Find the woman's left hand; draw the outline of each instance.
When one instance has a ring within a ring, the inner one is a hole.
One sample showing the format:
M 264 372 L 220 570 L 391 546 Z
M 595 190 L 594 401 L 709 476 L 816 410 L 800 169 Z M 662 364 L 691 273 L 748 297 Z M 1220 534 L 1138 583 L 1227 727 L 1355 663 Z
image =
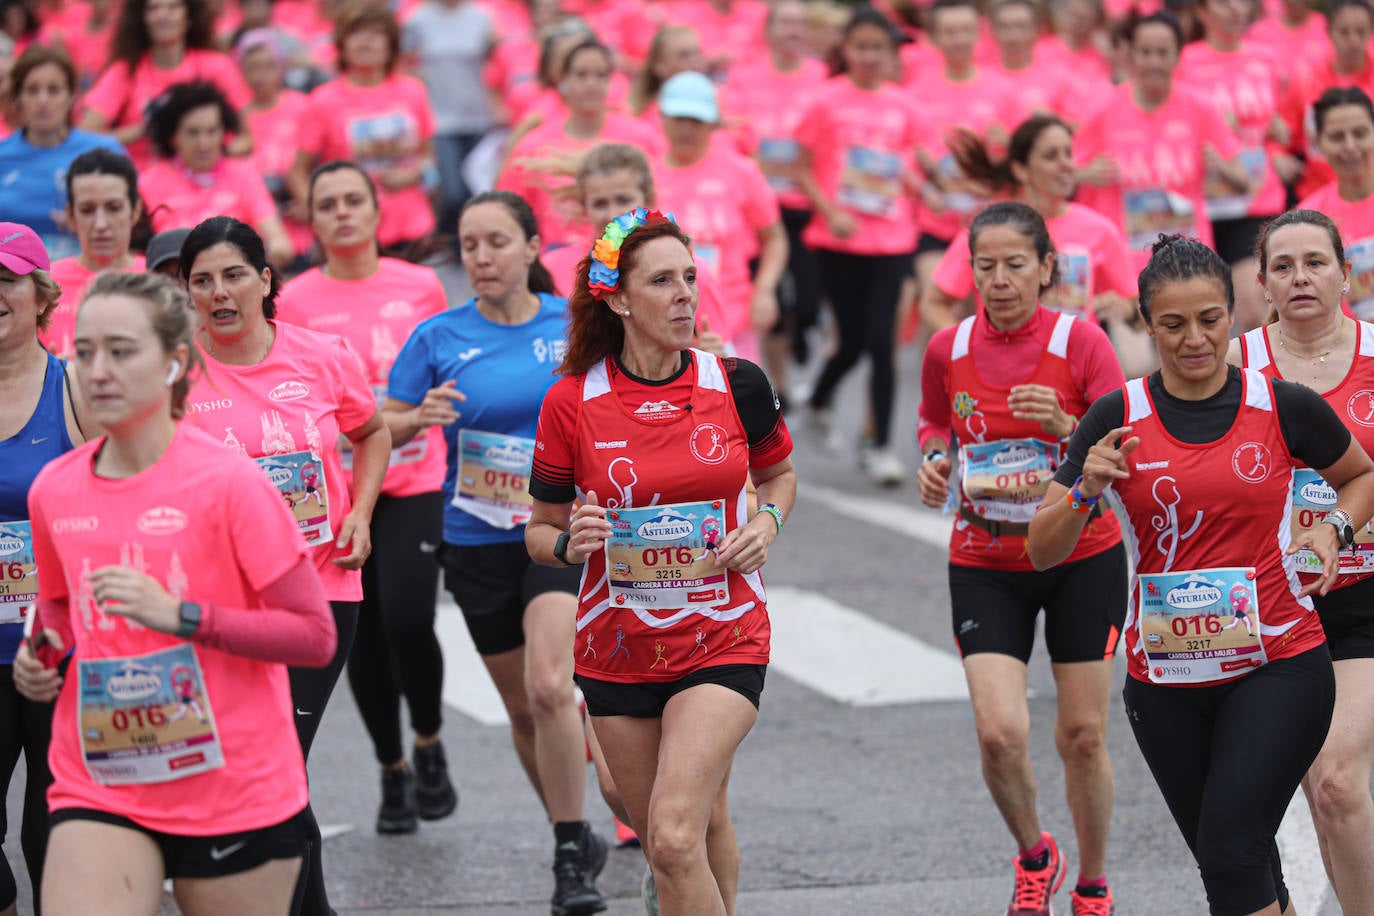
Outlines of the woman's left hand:
M 1056 439 L 1066 438 L 1073 431 L 1073 418 L 1060 407 L 1059 393 L 1054 389 L 1043 385 L 1023 384 L 1011 387 L 1007 403 L 1015 418 L 1039 423 L 1045 432 Z
M 1311 550 L 1322 563 L 1322 571 L 1317 579 L 1303 587 L 1299 593 L 1299 597 L 1305 597 L 1313 594 L 1326 595 L 1338 577 L 1339 573 L 1338 558 L 1340 546 L 1336 528 L 1332 524 L 1320 523 L 1313 528 L 1302 532 L 1294 538 L 1289 548 L 1284 552 L 1288 555 L 1292 555 L 1304 548 Z
M 102 611 L 108 615 L 126 617 L 161 633 L 174 633 L 180 625 L 180 600 L 172 596 L 157 579 L 138 570 L 118 565 L 110 565 L 98 569 L 90 574 L 90 583 L 94 598 Z
M 717 568 L 726 567 L 747 575 L 757 571 L 766 563 L 769 547 L 777 535 L 775 523 L 770 515 L 762 513 L 749 523 L 733 530 L 724 538 L 716 552 L 715 564 Z
M 372 550 L 370 535 L 370 518 L 359 518 L 351 511 L 343 520 L 335 545 L 338 550 L 349 549 L 347 556 L 333 558 L 333 564 L 343 569 L 352 570 L 361 569 Z

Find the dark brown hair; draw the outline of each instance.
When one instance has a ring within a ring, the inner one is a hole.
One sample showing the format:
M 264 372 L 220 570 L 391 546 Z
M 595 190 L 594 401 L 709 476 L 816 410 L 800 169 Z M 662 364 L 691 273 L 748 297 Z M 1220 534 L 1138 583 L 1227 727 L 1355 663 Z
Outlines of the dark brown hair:
M 569 315 L 568 350 L 558 372 L 564 375 L 578 375 L 584 373 L 605 357 L 619 353 L 624 343 L 624 327 L 619 316 L 615 314 L 607 303 L 592 296 L 588 286 L 591 258 L 589 253 L 578 265 L 573 293 L 568 302 L 567 311 Z M 620 249 L 618 268 L 622 282 L 634 270 L 640 249 L 647 243 L 659 238 L 674 238 L 690 249 L 690 239 L 676 223 L 665 220 L 636 228 L 625 239 Z
M 400 59 L 401 45 L 400 27 L 394 14 L 387 7 L 368 2 L 355 2 L 340 10 L 335 21 L 334 40 L 341 72 L 347 72 L 347 63 L 344 53 L 344 44 L 347 37 L 357 30 L 374 27 L 380 28 L 385 32 L 388 43 L 388 59 L 386 70 L 388 74 L 393 72 Z
M 111 60 L 123 61 L 131 71 L 151 47 L 144 19 L 148 0 L 125 0 L 111 43 Z M 204 0 L 182 0 L 187 13 L 188 27 L 185 43 L 188 49 L 210 49 L 214 47 L 213 30 L 213 19 Z
M 23 83 L 32 72 L 42 66 L 51 64 L 59 67 L 62 72 L 74 105 L 77 91 L 77 78 L 73 64 L 65 52 L 60 49 L 31 44 L 17 59 L 10 76 L 11 81 L 10 92 L 12 102 L 17 103 L 21 94 Z

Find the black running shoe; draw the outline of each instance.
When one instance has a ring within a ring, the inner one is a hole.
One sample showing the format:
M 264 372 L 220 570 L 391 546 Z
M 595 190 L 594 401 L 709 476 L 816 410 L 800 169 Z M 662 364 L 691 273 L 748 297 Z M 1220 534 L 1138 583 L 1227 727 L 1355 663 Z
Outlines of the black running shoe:
M 607 909 L 607 904 L 595 885 L 594 880 L 583 868 L 581 862 L 581 852 L 574 852 L 568 855 L 559 855 L 554 863 L 555 888 L 551 901 L 551 916 L 582 916 L 601 912 Z
M 382 800 L 376 823 L 376 829 L 379 834 L 407 834 L 416 832 L 419 826 L 417 816 L 415 775 L 410 768 L 398 769 L 383 769 L 381 776 Z
M 415 796 L 419 817 L 425 820 L 437 820 L 451 815 L 458 805 L 458 793 L 449 778 L 446 758 L 442 743 L 436 743 L 425 747 L 416 746 L 414 750 L 413 763 L 416 774 Z
M 586 877 L 588 885 L 595 888 L 595 881 L 605 866 L 608 856 L 608 844 L 600 835 L 593 831 L 590 825 L 584 822 L 585 827 L 584 838 L 580 855 L 579 863 Z

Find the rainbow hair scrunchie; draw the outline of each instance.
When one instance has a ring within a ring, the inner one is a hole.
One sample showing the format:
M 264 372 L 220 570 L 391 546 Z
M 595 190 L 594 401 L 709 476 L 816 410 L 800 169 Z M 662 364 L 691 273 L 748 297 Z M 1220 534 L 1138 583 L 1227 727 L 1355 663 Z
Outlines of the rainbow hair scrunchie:
M 618 266 L 621 247 L 628 236 L 637 228 L 661 222 L 677 223 L 672 213 L 664 214 L 656 210 L 648 210 L 641 207 L 617 217 L 607 224 L 601 238 L 597 240 L 590 254 L 592 259 L 588 276 L 588 287 L 593 297 L 599 300 L 618 289 L 620 277 Z

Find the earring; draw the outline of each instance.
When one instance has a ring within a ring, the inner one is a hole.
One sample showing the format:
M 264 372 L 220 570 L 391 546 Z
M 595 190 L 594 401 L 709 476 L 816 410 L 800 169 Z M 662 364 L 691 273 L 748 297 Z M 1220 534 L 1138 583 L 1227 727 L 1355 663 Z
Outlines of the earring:
M 1349 294 L 1350 290 L 1349 284 L 1345 284 L 1342 289 L 1343 294 Z
M 630 310 L 627 308 L 621 312 L 621 316 L 627 317 L 631 314 Z

